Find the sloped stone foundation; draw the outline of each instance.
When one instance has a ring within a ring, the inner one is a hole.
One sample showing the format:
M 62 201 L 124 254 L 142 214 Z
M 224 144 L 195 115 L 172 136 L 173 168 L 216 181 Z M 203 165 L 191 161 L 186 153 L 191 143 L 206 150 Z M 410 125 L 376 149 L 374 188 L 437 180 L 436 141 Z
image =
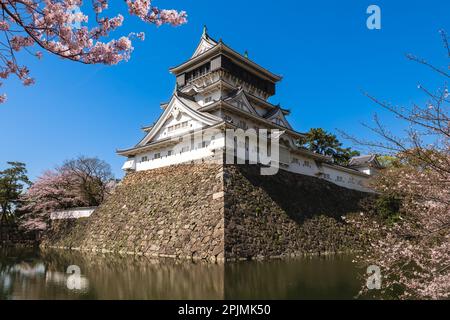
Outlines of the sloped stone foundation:
M 224 252 L 224 222 L 222 169 L 221 165 L 198 164 L 173 167 L 135 173 L 128 175 L 114 193 L 86 220 L 54 222 L 51 230 L 42 244 L 44 246 L 103 252 L 110 252 L 145 255 L 153 257 L 161 257 L 218 260 L 223 260 Z
M 364 240 L 358 231 L 343 221 L 341 216 L 359 211 L 361 201 L 372 195 L 344 188 L 324 180 L 280 170 L 276 176 L 261 176 L 258 166 L 226 166 L 224 173 L 225 205 L 225 255 L 228 260 L 251 258 L 272 258 L 354 251 L 362 248 Z
M 52 228 L 43 239 L 42 246 L 68 249 L 186 259 L 205 260 L 213 262 L 260 258 L 288 257 L 301 255 L 359 250 L 363 242 L 358 231 L 351 228 L 340 217 L 345 214 L 358 211 L 360 201 L 370 195 L 340 187 L 324 180 L 282 171 L 274 176 L 261 176 L 258 166 L 206 164 L 183 165 L 129 174 L 115 192 L 88 219 L 72 221 L 53 222 Z

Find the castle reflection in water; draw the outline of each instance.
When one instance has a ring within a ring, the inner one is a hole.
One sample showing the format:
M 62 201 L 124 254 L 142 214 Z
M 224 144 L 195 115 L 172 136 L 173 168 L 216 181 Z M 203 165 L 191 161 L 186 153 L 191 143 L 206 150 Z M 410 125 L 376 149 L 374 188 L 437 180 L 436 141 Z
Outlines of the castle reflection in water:
M 312 258 L 291 260 L 262 262 L 249 262 L 230 264 L 189 263 L 185 261 L 157 260 L 128 256 L 94 255 L 63 251 L 13 250 L 2 249 L 0 253 L 0 299 L 131 299 L 148 300 L 171 299 L 301 299 L 319 298 L 326 299 L 353 299 L 357 294 L 361 285 L 357 272 L 349 256 L 338 256 L 327 258 Z M 75 279 L 66 271 L 74 266 L 79 267 L 80 277 Z

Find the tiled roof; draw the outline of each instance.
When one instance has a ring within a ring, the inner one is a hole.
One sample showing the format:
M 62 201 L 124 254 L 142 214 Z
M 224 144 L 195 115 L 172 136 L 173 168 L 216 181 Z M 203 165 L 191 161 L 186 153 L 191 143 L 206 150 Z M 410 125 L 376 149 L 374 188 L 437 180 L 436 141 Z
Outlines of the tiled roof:
M 379 165 L 379 164 L 376 158 L 376 155 L 360 155 L 362 156 L 357 156 L 350 159 L 348 167 L 362 166 L 372 164 Z

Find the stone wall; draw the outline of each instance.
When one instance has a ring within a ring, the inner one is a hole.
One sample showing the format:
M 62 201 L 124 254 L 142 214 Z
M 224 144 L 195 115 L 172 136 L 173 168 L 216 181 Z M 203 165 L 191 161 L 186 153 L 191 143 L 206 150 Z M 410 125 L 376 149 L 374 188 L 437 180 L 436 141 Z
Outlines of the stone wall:
M 217 260 L 223 260 L 224 248 L 223 186 L 221 165 L 197 164 L 195 165 L 183 165 L 129 174 L 111 197 L 92 214 L 90 218 L 83 220 L 53 221 L 51 230 L 41 245 L 45 246 L 104 252 L 110 252 L 136 254 L 154 257 L 164 257 Z
M 225 250 L 227 260 L 251 258 L 262 258 L 298 256 L 308 254 L 323 254 L 358 250 L 362 248 L 363 242 L 357 230 L 352 228 L 342 220 L 341 216 L 360 210 L 360 201 L 370 196 L 369 194 L 340 187 L 325 180 L 280 170 L 276 176 L 261 176 L 258 166 L 226 166 L 224 171 L 225 195 Z
M 9 224 L 7 225 L 0 225 L 0 247 L 7 247 L 11 246 L 24 247 L 31 247 L 38 246 L 42 232 L 39 230 L 28 231 L 20 230 L 18 224 Z
M 275 176 L 261 176 L 257 166 L 244 166 L 213 164 L 196 164 L 192 165 L 182 165 L 129 174 L 111 197 L 93 213 L 90 218 L 77 220 L 53 221 L 51 230 L 45 237 L 42 246 L 79 250 L 133 254 L 160 257 L 199 259 L 212 261 L 295 256 L 310 253 L 326 253 L 359 249 L 362 242 L 357 231 L 352 229 L 341 220 L 342 215 L 359 210 L 358 202 L 368 194 L 343 188 L 329 182 L 312 177 L 281 171 Z

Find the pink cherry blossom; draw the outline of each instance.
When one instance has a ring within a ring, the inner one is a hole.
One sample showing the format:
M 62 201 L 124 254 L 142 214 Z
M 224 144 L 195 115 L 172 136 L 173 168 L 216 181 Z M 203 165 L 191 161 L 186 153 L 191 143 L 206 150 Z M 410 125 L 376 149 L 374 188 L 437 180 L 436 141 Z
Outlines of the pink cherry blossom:
M 124 16 L 120 14 L 109 18 L 106 14 L 110 0 L 94 0 L 85 3 L 93 6 L 95 14 L 92 20 L 82 12 L 84 2 L 80 0 L 11 0 L 0 2 L 0 9 L 3 14 L 0 19 L 0 32 L 3 37 L 1 42 L 5 48 L 10 48 L 0 53 L 0 78 L 5 79 L 14 74 L 26 85 L 34 84 L 34 80 L 29 75 L 28 69 L 18 64 L 15 53 L 27 47 L 28 51 L 38 46 L 42 51 L 57 55 L 62 58 L 71 60 L 86 64 L 93 64 L 100 63 L 110 65 L 129 60 L 133 49 L 132 38 L 144 40 L 145 36 L 142 32 L 122 36 L 117 40 L 109 38 L 111 32 L 120 28 L 124 22 Z M 159 26 L 163 24 L 177 26 L 187 22 L 187 15 L 185 11 L 168 10 L 160 9 L 152 5 L 152 0 L 124 0 L 128 7 L 128 14 L 138 16 L 142 21 Z M 39 51 L 34 54 L 38 59 L 42 59 L 42 53 Z M 6 100 L 6 95 L 1 95 L 0 104 Z M 91 27 L 86 26 L 88 21 L 95 24 Z M 23 70 L 28 70 L 24 74 Z
M 104 198 L 112 192 L 116 186 L 116 181 L 112 179 L 109 169 L 109 165 L 95 158 L 89 158 L 81 157 L 74 160 L 67 161 L 64 165 L 53 170 L 49 170 L 43 173 L 31 186 L 24 195 L 22 199 L 25 204 L 22 211 L 34 214 L 39 213 L 48 213 L 57 210 L 76 207 L 95 206 L 102 202 Z M 86 186 L 96 187 L 88 190 Z
M 441 68 L 410 55 L 408 58 L 430 68 L 445 79 L 440 88 L 432 90 L 421 85 L 417 88 L 422 90 L 429 101 L 423 104 L 414 104 L 410 107 L 399 107 L 370 97 L 376 104 L 395 115 L 408 128 L 403 136 L 395 136 L 375 117 L 376 127 L 371 128 L 382 140 L 363 143 L 381 151 L 393 153 L 395 160 L 390 166 L 382 171 L 373 181 L 373 187 L 382 196 L 398 199 L 401 208 L 387 221 L 380 218 L 376 209 L 368 208 L 369 214 L 347 217 L 346 222 L 351 223 L 360 229 L 363 236 L 370 244 L 370 248 L 358 255 L 357 260 L 365 266 L 376 265 L 380 267 L 383 279 L 382 289 L 386 293 L 399 298 L 408 299 L 450 299 L 450 106 L 447 83 L 450 76 L 445 68 Z M 441 31 L 447 58 L 450 58 L 449 35 Z

